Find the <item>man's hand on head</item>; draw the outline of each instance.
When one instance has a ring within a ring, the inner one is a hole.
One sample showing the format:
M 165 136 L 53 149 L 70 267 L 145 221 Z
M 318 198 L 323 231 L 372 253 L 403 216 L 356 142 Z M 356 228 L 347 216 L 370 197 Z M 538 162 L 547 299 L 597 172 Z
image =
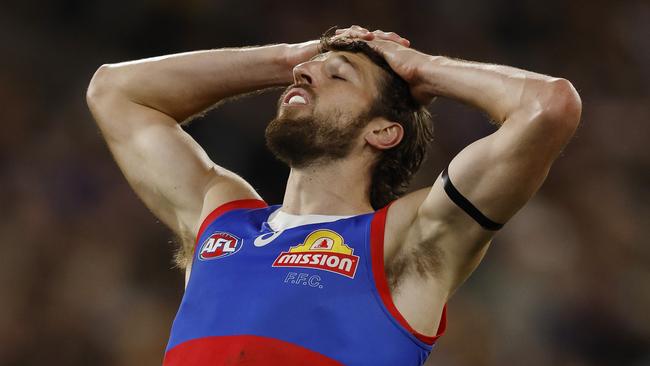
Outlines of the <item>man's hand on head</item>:
M 393 32 L 385 32 L 381 30 L 376 30 L 371 32 L 365 28 L 355 25 L 351 26 L 351 27 L 343 29 L 337 29 L 333 37 L 333 40 L 340 39 L 357 39 L 365 41 L 380 40 L 391 41 L 400 44 L 405 47 L 410 47 L 410 41 Z
M 419 76 L 423 65 L 431 61 L 432 56 L 423 53 L 395 42 L 381 39 L 376 39 L 365 42 L 383 57 L 391 68 L 403 79 L 409 84 L 413 97 L 422 105 L 428 105 L 436 96 L 429 93 L 424 80 Z
M 383 57 L 392 69 L 411 86 L 411 92 L 415 99 L 423 105 L 428 105 L 435 96 L 429 94 L 425 92 L 426 88 L 419 77 L 420 66 L 424 63 L 428 62 L 431 56 L 422 53 L 410 48 L 410 41 L 393 32 L 385 32 L 381 30 L 376 30 L 372 32 L 359 26 L 354 25 L 348 28 L 336 30 L 332 40 L 342 39 L 360 40 L 365 42 Z
M 389 41 L 401 45 L 405 47 L 409 47 L 410 41 L 393 32 L 385 32 L 381 30 L 376 30 L 371 32 L 365 28 L 356 25 L 347 28 L 337 29 L 331 37 L 332 40 L 360 40 L 368 42 L 371 41 Z M 320 40 L 313 40 L 300 43 L 287 45 L 285 53 L 285 59 L 288 65 L 292 67 L 309 60 L 320 52 Z

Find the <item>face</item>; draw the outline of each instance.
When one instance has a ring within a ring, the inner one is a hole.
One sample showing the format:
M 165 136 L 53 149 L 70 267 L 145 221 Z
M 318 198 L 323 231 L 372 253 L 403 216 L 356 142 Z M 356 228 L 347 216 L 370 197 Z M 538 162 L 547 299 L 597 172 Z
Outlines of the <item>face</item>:
M 318 55 L 311 60 L 294 67 L 294 84 L 289 87 L 279 99 L 277 117 L 271 121 L 266 130 L 267 145 L 278 158 L 292 167 L 300 168 L 316 163 L 321 163 L 343 158 L 349 155 L 356 145 L 363 143 L 362 132 L 370 118 L 369 113 L 377 93 L 377 83 L 382 70 L 363 55 L 347 52 L 338 52 L 334 51 Z

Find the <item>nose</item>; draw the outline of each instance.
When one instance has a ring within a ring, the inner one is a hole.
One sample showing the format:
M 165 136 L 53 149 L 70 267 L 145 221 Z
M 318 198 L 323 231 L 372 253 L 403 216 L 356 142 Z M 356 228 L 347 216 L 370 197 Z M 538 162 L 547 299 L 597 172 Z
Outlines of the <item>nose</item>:
M 294 82 L 296 84 L 307 84 L 313 87 L 314 79 L 314 75 L 316 71 L 315 68 L 317 62 L 313 61 L 308 61 L 295 66 L 293 70 Z

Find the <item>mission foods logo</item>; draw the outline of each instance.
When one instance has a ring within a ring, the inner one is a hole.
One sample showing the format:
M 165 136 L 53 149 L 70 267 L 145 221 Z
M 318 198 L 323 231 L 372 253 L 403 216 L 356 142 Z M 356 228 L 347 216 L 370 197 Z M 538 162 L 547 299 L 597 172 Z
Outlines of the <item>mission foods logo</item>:
M 200 248 L 199 255 L 200 259 L 204 260 L 208 260 L 226 257 L 235 253 L 241 249 L 242 245 L 242 241 L 233 235 L 225 232 L 215 232 L 207 239 L 203 243 Z
M 353 249 L 344 243 L 342 236 L 333 231 L 321 229 L 311 233 L 305 238 L 304 243 L 291 247 L 288 252 L 282 252 L 273 263 L 273 267 L 292 267 L 311 268 L 333 272 L 353 279 L 359 262 L 359 257 L 353 254 Z

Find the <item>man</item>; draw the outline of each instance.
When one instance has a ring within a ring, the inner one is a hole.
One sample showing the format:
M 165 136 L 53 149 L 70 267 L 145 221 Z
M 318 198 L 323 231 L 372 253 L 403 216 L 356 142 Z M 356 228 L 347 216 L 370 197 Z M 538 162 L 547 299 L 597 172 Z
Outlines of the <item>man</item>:
M 194 52 L 102 66 L 92 79 L 86 100 L 119 166 L 146 206 L 187 243 L 181 253 L 187 267 L 186 291 L 173 326 L 164 365 L 423 365 L 436 339 L 445 329 L 445 304 L 453 292 L 479 264 L 495 232 L 539 189 L 552 163 L 577 128 L 581 111 L 580 97 L 568 81 L 509 67 L 469 62 L 424 54 L 408 47 L 410 42 L 399 35 L 352 26 L 326 35 L 322 41 Z M 226 98 L 260 89 L 291 84 L 279 100 L 277 116 L 266 128 L 267 143 L 272 152 L 291 167 L 283 204 L 269 207 L 243 179 L 212 162 L 180 125 Z M 411 175 L 418 169 L 432 132 L 425 106 L 436 96 L 455 99 L 485 111 L 500 129 L 463 149 L 429 188 L 402 195 Z

